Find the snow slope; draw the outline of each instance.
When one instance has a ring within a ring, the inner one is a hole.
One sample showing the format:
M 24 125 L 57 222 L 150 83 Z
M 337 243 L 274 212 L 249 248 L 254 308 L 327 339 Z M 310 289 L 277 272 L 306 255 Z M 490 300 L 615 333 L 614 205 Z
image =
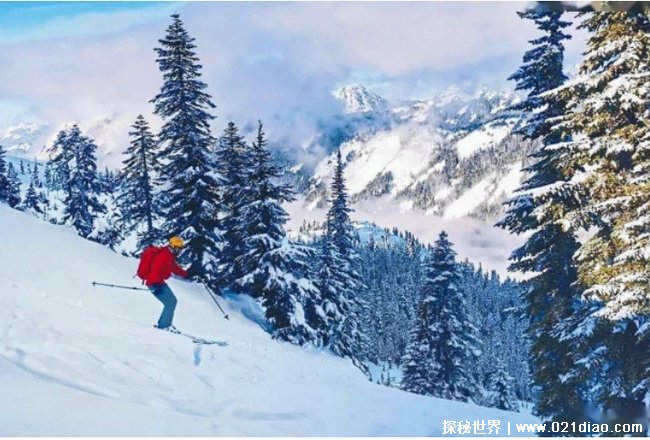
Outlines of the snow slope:
M 500 184 L 492 181 L 507 176 L 513 164 L 521 165 L 526 161 L 531 144 L 518 138 L 515 131 L 524 116 L 510 107 L 519 99 L 509 90 L 498 91 L 480 88 L 471 93 L 452 88 L 431 99 L 390 103 L 368 90 L 354 85 L 339 90 L 335 95 L 345 108 L 363 108 L 363 118 L 357 118 L 345 137 L 340 137 L 340 130 L 332 130 L 332 136 L 338 140 L 345 168 L 349 194 L 353 203 L 387 196 L 411 210 L 440 215 L 448 218 L 475 217 L 493 223 L 503 212 L 502 202 L 509 197 L 520 182 Z M 328 195 L 328 186 L 334 172 L 335 150 L 316 165 L 304 193 L 310 209 L 324 205 Z M 494 186 L 509 187 L 508 191 L 501 191 L 498 197 L 491 197 Z M 359 104 L 380 101 L 384 105 Z M 514 177 L 521 178 L 521 172 Z
M 500 419 L 503 426 L 507 421 L 534 422 L 534 417 L 420 396 L 371 383 L 347 361 L 317 350 L 308 350 L 271 340 L 257 322 L 260 311 L 246 297 L 221 301 L 232 319 L 225 322 L 199 286 L 178 280 L 169 281 L 179 299 L 175 325 L 192 334 L 228 341 L 229 346 L 195 346 L 187 338 L 152 329 L 161 305 L 147 292 L 108 289 L 90 286 L 91 280 L 138 285 L 132 277 L 137 261 L 116 254 L 99 245 L 79 238 L 66 227 L 55 226 L 0 205 L 0 366 L 0 435 L 106 435 L 110 436 L 177 435 L 285 436 L 306 435 L 440 435 L 442 420 Z
M 404 125 L 389 131 L 378 133 L 367 138 L 358 138 L 345 143 L 341 147 L 341 155 L 351 158 L 346 167 L 346 176 L 348 189 L 351 195 L 359 194 L 365 189 L 372 179 L 383 174 L 391 174 L 391 194 L 396 194 L 406 188 L 414 180 L 414 176 L 418 175 L 427 169 L 433 146 L 442 142 L 440 135 L 433 130 L 418 128 L 412 126 Z M 333 156 L 319 164 L 314 173 L 314 178 L 319 181 L 329 181 L 333 172 L 334 161 Z
M 456 144 L 456 148 L 458 152 L 459 158 L 464 159 L 469 158 L 478 151 L 499 144 L 510 132 L 512 127 L 508 125 L 486 125 L 483 130 L 473 131 L 461 139 Z

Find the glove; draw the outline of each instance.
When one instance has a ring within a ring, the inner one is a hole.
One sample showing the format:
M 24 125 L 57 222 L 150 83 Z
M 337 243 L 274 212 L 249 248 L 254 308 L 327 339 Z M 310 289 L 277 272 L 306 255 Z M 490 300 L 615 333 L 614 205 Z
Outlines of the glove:
M 195 280 L 193 281 L 199 280 L 202 274 L 202 270 L 196 266 L 191 266 L 187 271 L 187 279 L 190 280 Z

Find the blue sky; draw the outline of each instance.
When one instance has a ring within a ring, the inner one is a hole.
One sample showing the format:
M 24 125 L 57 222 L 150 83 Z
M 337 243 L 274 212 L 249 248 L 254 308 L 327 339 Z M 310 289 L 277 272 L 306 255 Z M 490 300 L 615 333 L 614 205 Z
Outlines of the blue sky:
M 42 40 L 51 38 L 72 37 L 84 37 L 123 32 L 133 26 L 168 15 L 169 11 L 176 9 L 182 10 L 183 3 L 167 2 L 78 2 L 0 2 L 0 44 Z M 108 17 L 117 15 L 121 18 L 113 21 L 103 26 L 92 26 L 98 22 L 92 18 Z M 85 18 L 87 26 L 67 26 L 63 23 L 68 23 L 79 17 Z
M 485 84 L 492 87 L 512 87 L 505 78 L 516 69 L 528 45 L 527 40 L 536 36 L 535 28 L 514 13 L 526 3 L 495 2 L 380 3 L 366 2 L 335 3 L 133 2 L 48 2 L 0 3 L 0 130 L 11 124 L 27 122 L 50 125 L 52 133 L 63 124 L 74 121 L 96 134 L 107 150 L 120 150 L 125 143 L 129 125 L 140 112 L 157 125 L 150 102 L 162 82 L 153 50 L 169 23 L 169 13 L 179 12 L 190 34 L 195 37 L 205 79 L 217 105 L 215 129 L 218 133 L 231 118 L 243 126 L 263 117 L 270 132 L 298 146 L 312 135 L 319 120 L 340 111 L 330 92 L 333 88 L 352 82 L 362 83 L 391 100 L 426 98 L 450 86 Z M 576 41 L 569 43 L 568 64 L 577 62 L 582 43 Z

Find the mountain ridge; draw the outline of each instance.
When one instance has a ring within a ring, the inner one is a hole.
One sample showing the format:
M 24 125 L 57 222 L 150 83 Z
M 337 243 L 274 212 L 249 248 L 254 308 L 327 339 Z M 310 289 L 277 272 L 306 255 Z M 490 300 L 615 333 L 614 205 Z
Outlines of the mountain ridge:
M 302 148 L 302 154 L 325 156 L 309 168 L 290 147 L 275 152 L 288 169 L 286 177 L 306 199 L 307 207 L 324 206 L 327 198 L 328 184 L 332 174 L 332 152 L 341 147 L 346 168 L 352 202 L 369 201 L 386 196 L 397 201 L 404 211 L 416 210 L 448 218 L 467 216 L 492 221 L 503 213 L 502 202 L 510 196 L 523 178 L 522 168 L 530 163 L 529 154 L 535 147 L 514 133 L 524 118 L 523 114 L 509 109 L 520 100 L 513 91 L 492 89 L 484 86 L 464 87 L 453 86 L 427 99 L 390 101 L 361 84 L 349 84 L 333 91 L 332 95 L 339 101 L 341 114 L 320 122 L 318 131 Z M 0 133 L 0 143 L 12 154 L 27 158 L 47 159 L 48 147 L 55 134 L 53 126 L 28 122 L 10 126 Z M 121 161 L 118 152 L 106 139 L 115 137 L 115 124 L 120 118 L 114 115 L 96 120 L 88 129 L 88 133 L 98 141 L 100 162 L 110 162 L 116 167 Z
M 520 100 L 517 95 L 507 90 L 499 91 L 481 87 L 473 94 L 461 92 L 457 89 L 448 90 L 431 99 L 405 101 L 392 104 L 386 109 L 363 112 L 363 119 L 355 119 L 359 129 L 340 144 L 352 201 L 357 202 L 387 196 L 398 201 L 404 210 L 416 209 L 428 214 L 451 218 L 470 216 L 485 220 L 493 220 L 503 212 L 502 204 L 515 190 L 523 178 L 522 168 L 530 162 L 529 155 L 535 147 L 531 142 L 523 140 L 516 132 L 524 118 L 524 114 L 510 109 Z M 327 198 L 328 183 L 332 176 L 333 152 L 317 165 L 304 192 L 309 206 L 323 206 Z M 347 106 L 351 92 L 348 88 L 341 105 Z M 364 96 L 373 92 L 363 87 L 360 93 Z

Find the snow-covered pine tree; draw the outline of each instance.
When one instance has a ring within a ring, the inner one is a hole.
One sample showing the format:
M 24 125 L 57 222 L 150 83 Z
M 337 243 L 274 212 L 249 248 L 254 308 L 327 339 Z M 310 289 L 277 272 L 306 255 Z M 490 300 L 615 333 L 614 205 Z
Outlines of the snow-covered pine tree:
M 119 187 L 121 177 L 118 172 L 112 170 L 107 167 L 105 167 L 104 171 L 98 174 L 100 182 L 102 186 L 102 192 L 112 195 L 116 192 Z
M 350 216 L 351 209 L 348 204 L 348 199 L 340 150 L 338 150 L 334 176 L 331 187 L 331 204 L 327 214 L 325 237 L 322 241 L 320 270 L 318 278 L 318 285 L 322 301 L 321 307 L 326 317 L 327 334 L 325 338 L 327 346 L 336 354 L 345 357 L 349 357 L 355 362 L 364 358 L 367 352 L 367 339 L 360 326 L 362 310 L 364 306 L 360 292 L 365 289 L 358 271 L 359 259 L 353 239 L 353 234 Z
M 402 378 L 399 386 L 404 390 L 418 394 L 427 395 L 433 395 L 432 385 L 430 375 L 434 368 L 432 352 L 433 349 L 426 323 L 433 321 L 434 317 L 429 315 L 433 312 L 423 301 L 420 308 L 418 319 L 416 323 L 409 332 L 409 344 L 407 345 L 406 352 L 402 360 Z
M 30 211 L 39 214 L 43 214 L 43 210 L 41 207 L 41 201 L 37 194 L 35 190 L 35 186 L 33 178 L 30 182 L 24 198 L 21 204 L 21 209 L 26 211 Z
M 650 144 L 648 104 L 650 97 L 650 24 L 647 14 L 638 12 L 596 12 L 587 14 L 580 27 L 591 32 L 577 78 L 568 85 L 551 94 L 567 102 L 567 115 L 560 120 L 560 129 L 573 133 L 572 141 L 562 148 L 562 168 L 580 170 L 570 187 L 570 191 L 581 196 L 580 208 L 569 212 L 565 223 L 590 231 L 589 238 L 581 247 L 576 257 L 579 267 L 579 278 L 586 288 L 584 296 L 597 309 L 581 322 L 576 334 L 594 333 L 594 318 L 602 318 L 598 324 L 611 327 L 608 332 L 585 343 L 582 364 L 595 361 L 607 370 L 599 374 L 595 397 L 603 409 L 614 413 L 618 421 L 631 421 L 630 413 L 643 414 L 644 400 L 650 397 L 647 378 L 650 366 L 650 337 L 648 333 L 650 313 L 647 254 L 648 209 L 650 198 L 647 172 L 650 162 Z
M 3 146 L 0 144 L 0 203 L 7 203 L 9 188 L 9 183 L 7 173 L 7 163 L 5 158 L 6 154 Z
M 97 242 L 106 246 L 113 251 L 118 244 L 124 240 L 123 232 L 120 227 L 119 222 L 119 209 L 110 212 L 106 215 L 104 220 L 105 224 L 103 229 L 98 232 L 96 239 Z
M 580 157 L 593 167 L 587 174 L 589 190 L 589 205 L 583 210 L 586 227 L 596 226 L 600 231 L 580 250 L 580 276 L 588 287 L 585 294 L 603 303 L 602 315 L 616 320 L 639 312 L 646 313 L 650 310 L 650 288 L 647 282 L 650 271 L 645 265 L 646 257 L 639 251 L 648 244 L 647 230 L 650 224 L 645 215 L 650 204 L 649 178 L 646 171 L 650 168 L 650 120 L 646 104 L 650 99 L 650 22 L 644 13 L 595 13 L 588 15 L 580 27 L 592 32 L 585 57 L 580 67 L 581 77 L 565 92 L 571 94 L 572 113 L 565 123 L 566 128 L 581 132 L 585 136 L 575 139 L 574 146 Z
M 488 388 L 489 394 L 488 404 L 491 407 L 509 411 L 518 411 L 518 407 L 512 387 L 513 379 L 507 372 L 503 359 L 498 355 L 493 358 L 492 372 L 490 376 Z M 497 353 L 502 351 L 497 346 Z
M 139 115 L 133 125 L 129 134 L 131 138 L 130 144 L 124 153 L 128 156 L 123 162 L 123 166 L 116 202 L 119 208 L 120 216 L 118 222 L 123 234 L 136 232 L 138 240 L 136 245 L 138 252 L 154 243 L 159 236 L 154 225 L 158 212 L 157 205 L 157 195 L 154 189 L 160 170 L 160 164 L 157 155 L 157 144 L 147 122 L 142 115 Z
M 265 308 L 265 315 L 273 329 L 273 337 L 299 345 L 313 342 L 318 340 L 317 332 L 309 326 L 306 318 L 305 307 L 309 299 L 317 295 L 318 291 L 309 278 L 309 271 L 305 262 L 309 248 L 290 243 L 286 235 L 276 248 L 268 251 L 262 257 L 260 274 L 259 279 L 266 279 L 262 291 L 262 303 Z
M 44 191 L 39 191 L 38 193 L 37 191 L 38 202 L 43 212 L 42 214 L 42 218 L 46 221 L 51 221 L 50 216 L 49 218 L 50 201 L 48 197 Z
M 372 234 L 368 243 L 359 249 L 361 260 L 360 271 L 363 283 L 368 287 L 362 291 L 364 301 L 371 306 L 364 309 L 363 320 L 365 332 L 369 340 L 369 360 L 374 363 L 389 362 L 400 364 L 408 343 L 409 332 L 413 326 L 418 300 L 416 292 L 420 289 L 420 259 L 422 252 L 422 245 L 415 240 L 394 241 L 384 238 L 375 241 Z
M 503 360 L 508 376 L 512 378 L 511 385 L 517 399 L 528 401 L 533 401 L 530 389 L 530 375 L 526 365 L 529 361 L 530 343 L 526 335 L 527 323 L 519 316 L 523 307 L 521 297 L 523 286 L 509 279 L 502 281 L 495 271 L 485 273 L 479 265 L 478 270 L 466 260 L 459 264 L 461 279 L 460 287 L 466 299 L 469 319 L 479 331 L 481 355 L 474 364 L 473 373 L 484 395 L 479 404 L 489 405 L 489 387 L 495 359 Z
M 35 188 L 42 188 L 43 185 L 40 179 L 40 174 L 39 167 L 37 162 L 34 162 L 34 165 L 31 174 L 31 179 Z
M 14 168 L 12 163 L 10 161 L 7 167 L 7 177 L 6 202 L 10 207 L 15 208 L 20 204 L 21 200 L 21 187 L 19 178 L 17 173 Z
M 21 175 L 25 175 L 25 169 L 24 162 L 22 159 L 19 164 L 20 173 Z
M 63 129 L 59 131 L 53 145 L 48 149 L 49 159 L 47 163 L 52 172 L 52 182 L 51 189 L 56 190 L 64 190 L 69 196 L 70 192 L 70 163 L 74 158 L 74 148 L 69 141 L 68 136 L 68 130 Z
M 476 401 L 478 388 L 472 373 L 473 366 L 479 354 L 478 345 L 477 330 L 468 317 L 466 301 L 460 288 L 460 271 L 455 259 L 456 254 L 444 230 L 437 239 L 432 253 L 425 263 L 426 274 L 421 294 L 420 314 L 415 328 L 411 334 L 411 340 L 405 357 L 404 374 L 402 385 L 405 390 L 447 399 L 471 402 Z
M 45 187 L 48 192 L 53 189 L 52 175 L 51 168 L 52 168 L 50 163 L 48 162 L 47 161 L 44 167 L 44 178 L 45 182 L 44 183 Z
M 316 329 L 319 335 L 318 339 L 323 346 L 328 346 L 330 343 L 330 328 L 335 323 L 341 322 L 344 318 L 342 310 L 340 306 L 340 293 L 344 288 L 341 284 L 340 278 L 336 276 L 335 270 L 338 265 L 339 258 L 335 251 L 331 238 L 326 232 L 321 239 L 318 259 L 317 286 L 319 290 L 319 297 L 318 301 L 312 301 L 308 304 L 307 311 L 308 322 L 312 328 Z
M 252 145 L 251 165 L 247 177 L 247 184 L 250 189 L 240 212 L 242 239 L 242 252 L 235 260 L 243 275 L 234 280 L 237 290 L 261 299 L 265 309 L 265 314 L 274 331 L 273 337 L 300 345 L 317 340 L 316 333 L 308 324 L 305 315 L 305 306 L 309 299 L 318 296 L 318 291 L 310 279 L 307 263 L 309 248 L 290 242 L 286 233 L 285 226 L 288 216 L 281 204 L 295 199 L 290 185 L 277 182 L 282 172 L 272 161 L 263 130 L 262 123 L 260 121 L 256 139 Z
M 540 8 L 532 9 L 516 13 L 523 19 L 531 20 L 543 35 L 528 42 L 533 46 L 523 55 L 523 64 L 507 79 L 516 81 L 516 90 L 528 92 L 526 98 L 512 108 L 525 112 L 526 122 L 519 127 L 518 132 L 531 139 L 539 139 L 547 136 L 552 125 L 552 118 L 563 114 L 563 108 L 560 102 L 547 103 L 543 101 L 542 95 L 546 92 L 562 85 L 568 78 L 563 72 L 564 52 L 564 41 L 572 37 L 563 31 L 572 24 L 562 20 L 563 12 Z
M 347 191 L 345 184 L 344 169 L 340 149 L 337 149 L 336 161 L 333 180 L 331 186 L 331 205 L 327 215 L 327 234 L 332 238 L 332 243 L 343 258 L 351 257 L 354 253 L 354 249 L 350 214 L 354 210 L 349 207 Z
M 220 235 L 218 220 L 221 179 L 214 171 L 211 148 L 215 141 L 210 132 L 210 121 L 215 118 L 208 111 L 215 107 L 205 90 L 207 86 L 201 79 L 201 66 L 195 52 L 194 38 L 190 37 L 178 14 L 172 14 L 172 24 L 168 27 L 165 38 L 159 40 L 160 46 L 156 50 L 159 69 L 163 74 L 164 82 L 160 91 L 152 101 L 155 105 L 155 113 L 165 121 L 158 138 L 162 146 L 159 155 L 161 162 L 161 179 L 164 184 L 162 194 L 162 213 L 165 221 L 161 228 L 161 238 L 178 235 L 184 238 L 186 245 L 178 259 L 187 266 L 191 276 L 197 276 L 215 287 L 214 281 L 217 276 Z
M 255 200 L 254 188 L 250 185 L 249 178 L 252 164 L 251 159 L 252 154 L 249 147 L 241 136 L 235 122 L 229 122 L 220 139 L 216 153 L 217 161 L 217 170 L 224 179 L 224 186 L 221 203 L 221 208 L 223 215 L 224 244 L 221 254 L 221 282 L 224 287 L 229 287 L 238 292 L 240 286 L 236 281 L 245 275 L 245 270 L 241 265 L 246 251 L 244 242 L 246 238 L 246 222 L 243 218 L 243 207 Z M 254 295 L 258 292 L 254 289 L 249 292 Z
M 64 213 L 64 221 L 73 226 L 82 237 L 89 237 L 94 228 L 95 219 L 98 214 L 106 213 L 106 208 L 99 200 L 98 196 L 101 189 L 97 173 L 96 158 L 96 145 L 92 139 L 83 135 L 79 127 L 75 124 L 68 132 L 66 138 L 66 144 L 70 151 L 61 153 L 61 157 L 69 159 L 66 165 L 70 173 L 67 185 L 69 189 L 64 201 L 65 208 Z
M 580 392 L 581 374 L 575 371 L 574 347 L 569 341 L 561 338 L 558 327 L 565 324 L 563 320 L 575 314 L 574 305 L 579 302 L 581 293 L 577 282 L 577 272 L 573 258 L 578 249 L 576 229 L 568 226 L 564 219 L 565 211 L 576 208 L 576 200 L 570 192 L 558 190 L 557 185 L 572 179 L 574 170 L 566 168 L 561 154 L 552 146 L 566 140 L 567 136 L 553 127 L 554 121 L 565 113 L 565 101 L 558 98 L 549 97 L 544 94 L 562 85 L 566 79 L 563 69 L 564 40 L 570 38 L 563 30 L 571 24 L 561 20 L 562 12 L 535 9 L 518 14 L 523 18 L 532 19 L 544 35 L 531 41 L 533 47 L 523 57 L 524 63 L 510 79 L 517 81 L 517 89 L 528 91 L 528 96 L 517 107 L 529 114 L 519 131 L 525 137 L 541 142 L 540 148 L 533 153 L 534 163 L 526 169 L 527 177 L 513 198 L 507 202 L 508 212 L 498 225 L 516 234 L 530 234 L 525 244 L 512 253 L 510 270 L 532 273 L 532 277 L 528 278 L 522 299 L 524 303 L 524 316 L 528 321 L 528 335 L 532 342 L 530 364 L 534 393 L 536 397 L 535 412 L 544 422 L 572 422 L 578 420 L 583 408 L 583 397 Z

